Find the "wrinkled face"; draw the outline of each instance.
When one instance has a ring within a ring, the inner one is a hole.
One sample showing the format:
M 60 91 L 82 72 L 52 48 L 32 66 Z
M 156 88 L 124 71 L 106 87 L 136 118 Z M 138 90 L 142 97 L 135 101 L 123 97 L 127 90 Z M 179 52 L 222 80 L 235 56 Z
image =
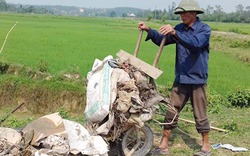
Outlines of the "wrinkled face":
M 191 26 L 196 20 L 196 14 L 198 13 L 194 12 L 182 12 L 181 14 L 180 12 L 181 21 L 182 19 L 183 23 L 187 25 L 187 26 Z

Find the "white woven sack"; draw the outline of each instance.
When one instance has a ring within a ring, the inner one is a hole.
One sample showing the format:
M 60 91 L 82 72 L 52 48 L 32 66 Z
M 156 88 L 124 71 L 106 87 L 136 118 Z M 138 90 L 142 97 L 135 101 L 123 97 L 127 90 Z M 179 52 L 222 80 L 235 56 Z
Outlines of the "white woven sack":
M 111 56 L 107 56 L 101 61 L 97 59 L 94 62 L 92 69 L 87 75 L 87 82 L 88 80 L 87 87 L 87 104 L 85 110 L 85 116 L 87 121 L 90 122 L 99 122 L 103 120 L 109 113 L 109 110 L 111 102 L 110 98 L 111 94 L 111 74 L 113 70 L 114 69 L 110 67 L 107 61 L 114 58 Z

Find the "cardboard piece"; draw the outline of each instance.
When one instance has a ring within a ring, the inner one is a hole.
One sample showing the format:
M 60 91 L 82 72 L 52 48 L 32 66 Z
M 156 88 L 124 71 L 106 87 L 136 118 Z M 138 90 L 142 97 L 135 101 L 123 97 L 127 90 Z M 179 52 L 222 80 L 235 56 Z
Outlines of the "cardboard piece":
M 137 68 L 138 69 L 142 71 L 146 74 L 154 79 L 157 79 L 163 72 L 163 71 L 147 63 L 132 55 L 123 50 L 121 50 L 116 54 L 120 59 L 125 60 L 129 60 L 130 64 Z
M 22 138 L 21 134 L 17 131 L 13 129 L 9 128 L 0 127 L 0 139 L 6 139 L 7 143 L 9 143 L 13 145 L 16 145 L 20 143 Z
M 46 138 L 51 135 L 55 135 L 55 134 L 67 137 L 67 134 L 64 127 L 63 120 L 60 116 L 58 112 L 53 114 L 52 114 L 41 117 L 28 124 L 22 131 L 24 134 L 29 132 L 30 131 L 34 131 L 34 135 L 32 140 L 31 141 L 31 145 L 38 146 L 39 146 L 40 140 Z

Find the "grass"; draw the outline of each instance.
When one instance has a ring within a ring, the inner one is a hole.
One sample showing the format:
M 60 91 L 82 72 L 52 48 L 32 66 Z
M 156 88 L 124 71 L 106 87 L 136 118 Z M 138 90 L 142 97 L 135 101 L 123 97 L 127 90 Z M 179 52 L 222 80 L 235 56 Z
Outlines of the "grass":
M 230 144 L 236 147 L 240 147 L 249 148 L 250 143 L 248 135 L 250 134 L 248 130 L 250 119 L 246 117 L 250 115 L 250 109 L 227 108 L 223 108 L 223 111 L 218 114 L 207 113 L 209 118 L 211 126 L 217 128 L 230 130 L 227 132 L 221 132 L 213 128 L 209 134 L 210 138 L 210 142 L 212 145 L 220 143 L 223 144 Z M 195 152 L 200 150 L 202 140 L 200 134 L 197 133 L 194 124 L 186 122 L 180 120 L 178 128 L 174 129 L 170 139 L 170 154 L 180 156 L 191 155 Z M 233 152 L 229 150 L 221 148 L 216 149 L 212 149 L 213 155 L 218 156 L 248 156 L 250 152 Z M 149 125 L 153 130 L 154 134 L 155 146 L 158 145 L 161 138 L 161 134 L 162 128 L 154 122 L 150 122 Z M 187 120 L 193 121 L 192 111 L 183 110 L 180 117 L 184 119 L 189 119 Z M 155 119 L 163 122 L 164 117 L 155 115 Z M 185 107 L 190 107 L 189 105 Z M 243 114 L 245 115 L 238 115 Z
M 65 71 L 79 72 L 82 76 L 86 76 L 96 58 L 101 60 L 108 55 L 114 56 L 121 48 L 129 53 L 133 53 L 139 32 L 136 27 L 139 21 L 122 19 L 102 18 L 71 17 L 57 16 L 31 15 L 17 15 L 1 14 L 1 20 L 3 27 L 0 28 L 1 36 L 0 40 L 4 39 L 5 35 L 14 23 L 18 20 L 18 23 L 9 36 L 4 49 L 0 57 L 0 60 L 4 60 L 18 64 L 29 66 L 35 69 L 39 69 L 42 64 L 46 64 L 49 72 L 55 75 Z M 210 62 L 209 67 L 210 71 L 209 84 L 211 89 L 224 95 L 239 86 L 245 88 L 250 86 L 248 79 L 250 71 L 250 66 L 228 55 L 217 53 L 216 49 L 211 51 L 210 56 Z M 170 84 L 174 78 L 174 74 L 175 46 L 169 46 L 163 48 L 163 53 L 160 59 L 158 66 L 165 73 L 157 80 L 157 84 L 164 85 Z M 151 43 L 142 41 L 138 57 L 151 65 L 157 51 L 158 47 Z M 148 22 L 148 25 L 157 30 L 162 23 Z M 218 29 L 224 27 L 219 23 Z M 146 37 L 146 33 L 144 33 L 143 39 Z M 172 23 L 176 23 L 176 21 L 169 21 Z M 213 22 L 212 27 L 216 26 Z M 236 72 L 240 70 L 241 72 Z
M 236 59 L 230 55 L 225 53 L 220 53 L 212 51 L 210 54 L 210 62 L 209 71 L 210 75 L 209 76 L 208 85 L 210 89 L 219 93 L 222 95 L 226 95 L 231 92 L 237 89 L 238 88 L 249 88 L 250 84 L 250 81 L 246 80 L 250 78 L 250 69 L 249 63 L 246 63 Z
M 114 56 L 121 49 L 133 54 L 139 33 L 137 29 L 137 25 L 139 21 L 128 19 L 99 18 L 83 17 L 73 17 L 42 15 L 34 15 L 0 14 L 0 44 L 4 39 L 6 34 L 17 20 L 18 24 L 9 36 L 4 49 L 0 56 L 0 60 L 6 62 L 23 65 L 38 70 L 45 66 L 48 73 L 56 76 L 63 72 L 77 72 L 84 78 L 90 70 L 95 59 L 97 58 L 101 60 L 108 55 Z M 211 40 L 211 44 L 208 87 L 209 92 L 217 93 L 226 96 L 238 88 L 249 88 L 250 84 L 250 67 L 249 62 L 243 61 L 233 54 L 236 51 L 243 51 L 245 57 L 250 59 L 249 48 L 230 48 L 228 42 L 217 44 L 218 40 Z M 46 107 L 50 108 L 50 111 L 46 110 L 44 113 L 52 113 L 51 111 L 58 110 L 63 106 L 68 106 L 65 104 L 73 95 L 73 93 L 66 96 L 65 92 L 80 92 L 77 100 L 86 101 L 80 98 L 85 91 L 83 81 L 75 83 L 70 81 L 62 81 L 59 79 L 54 79 L 50 81 L 38 80 L 38 81 L 31 78 L 21 78 L 14 75 L 0 75 L 0 84 L 2 88 L 0 95 L 3 95 L 3 85 L 8 94 L 10 100 L 14 92 L 15 97 L 24 96 L 47 102 Z M 239 146 L 250 148 L 249 127 L 249 109 L 228 108 L 222 105 L 222 110 L 217 114 L 209 112 L 209 116 L 212 126 L 231 129 L 229 133 L 224 133 L 212 131 L 210 136 L 212 144 L 219 143 L 229 143 L 235 146 Z M 199 150 L 199 136 L 196 132 L 193 125 L 184 122 L 180 122 L 179 129 L 174 130 L 170 152 L 176 155 L 192 155 L 193 152 Z M 157 80 L 158 85 L 171 87 L 174 77 L 175 46 L 164 47 L 158 66 L 164 73 Z M 151 65 L 158 49 L 159 48 L 150 42 L 146 42 L 142 41 L 138 57 Z M 244 24 L 226 23 L 209 23 L 214 31 L 228 31 L 234 28 L 250 35 L 250 25 Z M 26 114 L 23 116 L 18 112 L 11 116 L 12 125 L 19 125 L 17 119 L 22 119 L 27 122 L 43 114 Z M 212 152 L 216 155 L 249 155 L 249 152 L 245 153 L 233 153 L 227 150 L 219 149 Z M 161 134 L 160 127 L 152 123 L 152 128 L 156 133 L 156 143 Z M 148 25 L 153 28 L 158 29 L 163 22 L 147 21 Z M 1 106 L 0 119 L 13 109 L 8 107 L 2 108 Z M 181 117 L 192 120 L 192 113 L 184 110 Z M 28 106 L 33 106 L 32 111 L 39 107 L 39 103 L 32 103 Z M 66 116 L 71 106 L 69 106 L 62 110 Z M 53 101 L 46 101 L 46 99 L 54 97 Z M 78 117 L 84 117 L 81 111 Z M 169 21 L 173 24 L 178 23 L 175 21 Z M 40 100 L 40 96 L 47 97 Z M 15 100 L 11 104 L 15 107 Z M 53 96 L 59 93 L 58 98 Z M 146 33 L 144 33 L 143 40 L 146 36 Z M 51 92 L 45 94 L 46 90 Z M 82 102 L 79 107 L 83 107 Z M 7 102 L 5 106 L 10 105 Z M 223 41 L 227 39 L 223 37 Z

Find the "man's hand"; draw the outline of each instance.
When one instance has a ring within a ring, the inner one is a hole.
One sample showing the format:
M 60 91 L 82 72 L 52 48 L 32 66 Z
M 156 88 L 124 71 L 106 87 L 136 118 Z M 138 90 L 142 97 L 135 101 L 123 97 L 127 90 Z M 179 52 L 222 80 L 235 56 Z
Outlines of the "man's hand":
M 143 22 L 139 22 L 138 26 L 139 30 L 145 30 L 147 33 L 149 31 L 149 27 Z
M 175 35 L 175 33 L 176 33 L 174 28 L 169 24 L 165 25 L 164 25 L 160 27 L 159 31 L 164 35 L 171 34 L 171 35 Z

